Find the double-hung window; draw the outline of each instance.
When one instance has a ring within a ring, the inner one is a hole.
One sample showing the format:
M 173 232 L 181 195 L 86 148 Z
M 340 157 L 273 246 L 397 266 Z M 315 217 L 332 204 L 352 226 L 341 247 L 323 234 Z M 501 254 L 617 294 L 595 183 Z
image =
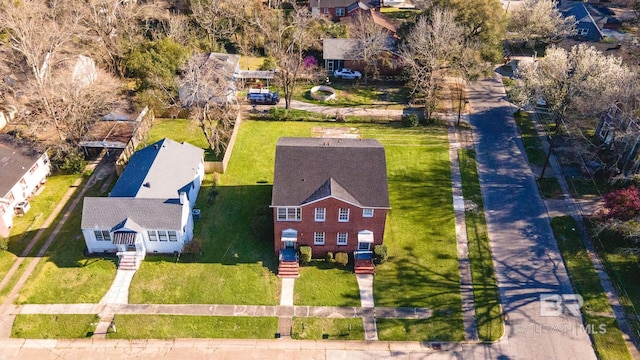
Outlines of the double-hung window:
M 152 241 L 157 241 L 158 239 L 156 231 L 148 231 L 149 240 Z
M 337 236 L 337 245 L 347 245 L 348 237 L 348 233 L 344 232 L 345 233 L 338 233 Z
M 163 241 L 166 242 L 168 240 L 167 233 L 166 231 L 159 230 L 158 232 L 157 230 L 159 241 Z
M 338 217 L 338 221 L 341 222 L 348 222 L 349 220 L 349 209 L 347 208 L 340 208 L 339 210 Z
M 368 218 L 372 218 L 374 215 L 374 209 L 370 208 L 364 208 L 363 211 L 363 217 Z
M 336 8 L 335 11 L 336 16 L 338 17 L 345 16 L 345 8 Z
M 314 232 L 314 245 L 324 245 L 325 241 L 325 233 L 323 232 Z
M 297 207 L 292 207 L 288 208 L 284 207 L 281 207 L 277 209 L 277 220 L 280 221 L 301 221 L 301 208 Z
M 110 235 L 109 231 L 103 230 L 95 230 L 94 233 L 95 237 L 97 241 L 111 241 Z
M 323 222 L 325 221 L 326 213 L 326 209 L 324 208 L 315 208 L 315 221 L 318 222 Z
M 176 231 L 168 231 L 169 242 L 170 241 L 175 242 L 177 242 L 177 235 Z

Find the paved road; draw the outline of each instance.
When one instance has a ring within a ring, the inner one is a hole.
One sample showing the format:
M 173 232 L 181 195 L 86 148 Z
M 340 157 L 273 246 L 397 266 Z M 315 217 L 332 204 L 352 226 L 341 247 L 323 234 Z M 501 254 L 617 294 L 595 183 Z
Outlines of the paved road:
M 572 294 L 572 289 L 541 199 L 538 194 L 535 179 L 525 160 L 524 152 L 512 114 L 514 110 L 505 99 L 504 87 L 497 78 L 480 81 L 469 86 L 469 95 L 473 113 L 470 119 L 473 127 L 487 222 L 502 305 L 507 318 L 505 331 L 508 340 L 501 342 L 502 355 L 509 358 L 528 359 L 596 359 L 588 334 L 582 330 L 580 317 L 568 315 L 568 310 L 560 316 L 541 316 L 539 294 Z M 547 308 L 550 314 L 555 307 Z

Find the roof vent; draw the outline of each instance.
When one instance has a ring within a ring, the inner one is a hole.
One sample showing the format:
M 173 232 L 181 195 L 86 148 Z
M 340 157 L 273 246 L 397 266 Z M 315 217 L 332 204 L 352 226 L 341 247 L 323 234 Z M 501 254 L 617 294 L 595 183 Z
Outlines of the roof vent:
M 145 187 L 150 188 L 150 182 L 147 182 L 142 185 Z
M 158 149 L 159 147 L 157 143 L 155 144 L 154 145 L 154 149 Z

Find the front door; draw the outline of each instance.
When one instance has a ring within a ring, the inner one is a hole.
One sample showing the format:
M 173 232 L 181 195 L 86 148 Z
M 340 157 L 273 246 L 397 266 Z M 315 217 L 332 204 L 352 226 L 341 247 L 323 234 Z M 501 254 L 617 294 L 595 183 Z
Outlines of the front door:
M 371 243 L 369 242 L 360 241 L 359 243 L 358 241 L 358 250 L 361 251 L 370 251 L 370 247 Z
M 134 244 L 128 244 L 126 250 L 126 251 L 130 251 L 134 252 L 138 249 L 136 249 L 136 245 Z
M 295 241 L 284 241 L 284 248 L 287 249 L 295 249 Z

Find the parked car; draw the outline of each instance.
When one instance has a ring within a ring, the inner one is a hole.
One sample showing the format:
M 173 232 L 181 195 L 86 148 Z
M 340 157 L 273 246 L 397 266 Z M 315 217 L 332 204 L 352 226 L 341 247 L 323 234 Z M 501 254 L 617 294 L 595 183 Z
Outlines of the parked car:
M 347 68 L 343 68 L 338 70 L 338 69 L 334 71 L 334 77 L 340 79 L 347 79 L 351 80 L 356 79 L 360 79 L 362 74 L 358 71 L 352 70 Z
M 247 95 L 247 100 L 253 105 L 276 105 L 280 100 L 278 92 L 272 92 L 267 89 L 251 89 Z

